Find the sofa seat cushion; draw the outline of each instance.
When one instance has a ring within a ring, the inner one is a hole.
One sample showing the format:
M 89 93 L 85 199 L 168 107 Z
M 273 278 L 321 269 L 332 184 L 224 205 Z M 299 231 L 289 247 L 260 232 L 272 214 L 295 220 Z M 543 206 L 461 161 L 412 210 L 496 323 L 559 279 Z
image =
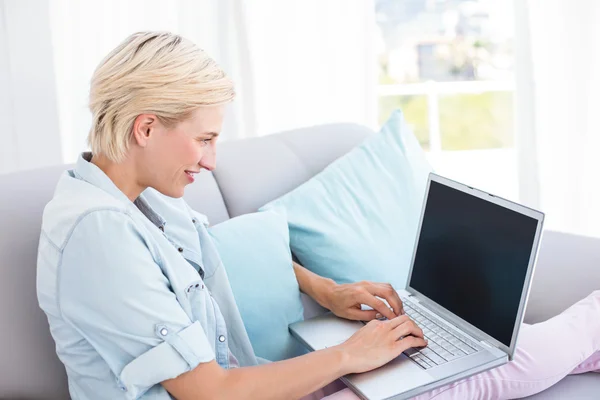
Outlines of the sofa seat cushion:
M 600 373 L 585 373 L 587 374 L 571 375 L 566 377 L 555 385 L 544 391 L 535 395 L 527 397 L 528 400 L 563 400 L 567 399 L 572 400 L 587 400 L 600 399 Z

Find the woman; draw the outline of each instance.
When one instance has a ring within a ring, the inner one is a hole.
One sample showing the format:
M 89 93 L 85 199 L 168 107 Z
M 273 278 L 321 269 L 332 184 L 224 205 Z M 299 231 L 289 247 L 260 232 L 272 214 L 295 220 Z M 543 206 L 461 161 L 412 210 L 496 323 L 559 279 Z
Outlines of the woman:
M 44 214 L 38 257 L 38 299 L 47 314 L 59 357 L 67 369 L 70 393 L 74 399 L 170 399 L 213 399 L 218 398 L 291 399 L 309 396 L 316 399 L 332 390 L 335 385 L 321 389 L 344 374 L 367 371 L 382 366 L 408 348 L 426 346 L 421 330 L 402 313 L 402 304 L 390 285 L 365 282 L 341 286 L 293 265 L 301 290 L 343 318 L 373 320 L 340 345 L 282 362 L 269 363 L 255 357 L 233 298 L 227 277 L 206 230 L 205 218 L 189 208 L 181 198 L 185 188 L 202 169 L 214 170 L 216 143 L 222 125 L 224 105 L 234 98 L 233 86 L 213 60 L 191 42 L 170 33 L 150 32 L 133 34 L 107 56 L 98 67 L 91 81 L 90 104 L 93 120 L 88 139 L 92 152 L 82 154 L 73 170 L 64 173 Z M 596 369 L 600 363 L 600 292 L 595 293 L 551 321 L 524 329 L 516 362 L 424 396 L 505 397 L 540 391 L 568 373 Z M 345 388 L 329 398 L 357 398 Z M 376 311 L 360 311 L 360 302 L 372 306 Z M 508 387 L 505 378 L 522 382 Z M 376 320 L 378 312 L 389 320 Z M 390 310 L 377 296 L 387 300 Z

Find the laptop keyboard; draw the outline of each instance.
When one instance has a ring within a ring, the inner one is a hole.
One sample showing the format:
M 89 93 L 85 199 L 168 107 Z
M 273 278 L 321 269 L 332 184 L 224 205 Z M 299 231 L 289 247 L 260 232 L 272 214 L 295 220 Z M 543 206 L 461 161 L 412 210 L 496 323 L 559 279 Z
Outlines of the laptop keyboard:
M 403 353 L 424 369 L 429 369 L 477 352 L 482 349 L 476 343 L 457 332 L 440 325 L 435 320 L 431 319 L 412 302 L 406 298 L 402 298 L 405 313 L 423 330 L 424 336 L 428 341 L 428 346 L 422 349 L 411 348 Z

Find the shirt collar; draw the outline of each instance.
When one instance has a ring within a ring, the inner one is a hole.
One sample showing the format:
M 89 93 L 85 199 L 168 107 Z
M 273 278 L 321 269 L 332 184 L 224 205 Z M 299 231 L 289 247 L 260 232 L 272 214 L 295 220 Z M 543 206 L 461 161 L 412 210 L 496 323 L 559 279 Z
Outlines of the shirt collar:
M 84 152 L 78 157 L 75 168 L 73 172 L 76 178 L 83 180 L 101 189 L 120 200 L 128 204 L 133 204 L 130 200 L 114 183 L 98 166 L 90 162 L 92 156 L 92 152 Z M 141 194 L 133 203 L 147 218 L 159 228 L 162 226 L 164 230 L 165 220 L 159 214 L 155 212 Z

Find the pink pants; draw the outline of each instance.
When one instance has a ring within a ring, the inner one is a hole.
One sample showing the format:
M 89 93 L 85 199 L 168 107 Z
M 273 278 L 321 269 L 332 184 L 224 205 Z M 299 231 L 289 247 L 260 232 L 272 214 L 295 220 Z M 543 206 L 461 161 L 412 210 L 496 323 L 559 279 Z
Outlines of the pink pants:
M 600 373 L 600 290 L 594 292 L 559 315 L 544 322 L 533 325 L 524 324 L 520 332 L 514 360 L 504 365 L 417 396 L 415 400 L 438 399 L 506 399 L 526 397 L 545 390 L 570 374 L 577 374 L 594 371 Z M 331 384 L 308 396 L 303 399 L 354 400 L 359 398 L 349 389 L 344 387 L 340 380 Z

